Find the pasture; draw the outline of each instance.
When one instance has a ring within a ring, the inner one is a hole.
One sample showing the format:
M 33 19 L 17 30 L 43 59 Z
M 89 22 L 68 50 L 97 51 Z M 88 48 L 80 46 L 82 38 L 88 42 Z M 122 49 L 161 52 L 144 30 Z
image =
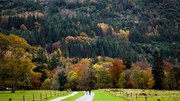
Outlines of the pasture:
M 71 91 L 62 91 L 46 90 L 23 90 L 19 91 L 14 92 L 16 93 L 11 93 L 11 91 L 0 91 L 0 101 L 9 101 L 10 98 L 11 100 L 12 101 L 49 101 L 50 99 L 54 99 L 54 98 L 67 95 L 71 93 Z
M 136 89 L 102 89 L 103 92 L 108 92 L 114 96 L 121 97 L 123 97 L 129 101 L 180 101 L 180 91 L 176 91 L 162 90 L 152 90 Z
M 93 101 L 180 101 L 180 91 L 158 90 L 153 90 L 135 89 L 101 89 L 99 90 L 93 90 L 94 94 L 95 94 L 94 97 Z M 11 98 L 11 101 L 51 101 L 49 100 L 54 99 L 58 97 L 65 96 L 73 92 L 69 91 L 63 91 L 45 90 L 22 90 L 20 91 L 16 91 L 16 93 L 12 93 L 9 91 L 0 91 L 0 101 L 10 101 L 9 99 Z M 75 95 L 67 98 L 62 101 L 73 101 L 80 97 L 84 95 L 84 92 L 80 91 L 79 93 Z
M 127 101 L 125 99 L 119 96 L 118 98 L 118 96 L 114 96 L 107 92 L 105 91 L 107 90 L 95 90 L 93 91 L 95 94 L 93 101 Z

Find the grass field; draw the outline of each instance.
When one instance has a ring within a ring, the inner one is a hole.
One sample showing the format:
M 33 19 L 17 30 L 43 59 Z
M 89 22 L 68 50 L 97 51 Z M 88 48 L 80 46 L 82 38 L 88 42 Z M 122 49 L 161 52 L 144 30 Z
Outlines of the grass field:
M 12 101 L 23 101 L 23 95 L 25 100 L 26 101 L 32 101 L 34 99 L 35 101 L 39 100 L 38 101 L 42 100 L 40 101 L 49 101 L 51 99 L 58 97 L 67 95 L 71 93 L 71 92 L 62 91 L 60 92 L 61 91 L 46 90 L 25 90 L 23 91 L 16 91 L 16 93 L 12 93 L 9 91 L 0 91 L 0 101 L 9 101 L 9 97 L 10 99 L 11 97 Z
M 74 101 L 84 95 L 84 92 L 81 91 L 79 92 L 75 95 L 67 98 L 63 100 L 60 101 Z
M 93 101 L 128 101 L 124 99 L 125 98 L 119 97 L 114 96 L 107 92 L 105 92 L 101 90 L 96 90 L 92 92 L 96 93 L 95 94 L 94 99 Z
M 105 91 L 113 95 L 113 96 L 122 97 L 123 97 L 131 101 L 158 101 L 159 98 L 159 101 L 180 101 L 180 91 L 174 91 L 158 90 L 149 90 L 133 89 L 105 89 L 107 90 L 102 90 Z M 148 100 L 145 100 L 146 99 Z
M 133 89 L 104 89 L 100 90 L 96 90 L 92 91 L 95 93 L 94 100 L 92 101 L 158 101 L 159 98 L 159 101 L 180 101 L 180 91 L 175 91 L 157 90 L 151 90 Z M 68 94 L 72 93 L 71 91 L 67 92 L 67 91 L 62 92 L 58 91 L 48 90 L 25 90 L 23 91 L 16 91 L 16 93 L 12 93 L 9 91 L 0 91 L 0 101 L 9 101 L 9 97 L 10 99 L 11 97 L 12 101 L 23 101 L 23 95 L 25 99 L 25 101 L 32 101 L 34 98 L 34 101 L 48 101 L 55 98 L 68 95 Z M 84 95 L 84 92 L 80 91 L 82 92 L 79 92 L 75 95 L 71 97 L 67 98 L 61 101 L 73 101 Z M 144 99 L 148 98 L 147 99 L 147 100 Z

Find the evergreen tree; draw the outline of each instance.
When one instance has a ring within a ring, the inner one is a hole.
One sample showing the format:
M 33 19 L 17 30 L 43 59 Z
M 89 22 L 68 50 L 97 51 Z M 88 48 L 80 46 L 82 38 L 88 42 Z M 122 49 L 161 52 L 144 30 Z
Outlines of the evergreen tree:
M 59 88 L 59 90 L 64 90 L 64 87 L 67 82 L 67 76 L 65 70 L 61 70 L 58 74 Z
M 163 61 L 160 55 L 160 52 L 157 50 L 155 50 L 153 56 L 154 60 L 153 58 L 153 64 L 152 73 L 154 77 L 155 83 L 153 88 L 156 89 L 162 89 L 163 87 L 162 86 L 162 82 L 164 77 L 163 66 Z
M 125 58 L 123 59 L 123 63 L 126 67 L 126 69 L 130 69 L 131 67 L 131 61 L 130 57 Z

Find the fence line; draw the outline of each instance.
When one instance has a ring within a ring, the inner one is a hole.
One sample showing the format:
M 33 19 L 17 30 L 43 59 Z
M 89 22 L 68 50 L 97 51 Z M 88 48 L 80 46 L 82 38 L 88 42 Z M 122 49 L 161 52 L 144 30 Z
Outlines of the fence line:
M 180 101 L 180 92 L 178 91 L 166 91 L 150 90 L 141 90 L 125 89 L 104 89 L 100 90 L 103 91 L 108 92 L 114 96 L 122 97 L 129 100 L 130 101 L 151 101 L 150 98 L 154 97 L 155 100 L 153 100 L 154 101 L 156 100 L 157 101 Z
M 34 92 L 30 98 L 30 96 L 26 96 L 24 95 L 21 97 L 22 101 L 39 101 L 50 98 L 50 97 L 59 96 L 66 94 L 72 91 L 70 90 L 66 90 L 68 91 L 56 91 L 44 92 L 40 92 L 39 95 L 37 95 L 35 96 Z M 9 98 L 8 101 L 14 101 L 13 98 Z

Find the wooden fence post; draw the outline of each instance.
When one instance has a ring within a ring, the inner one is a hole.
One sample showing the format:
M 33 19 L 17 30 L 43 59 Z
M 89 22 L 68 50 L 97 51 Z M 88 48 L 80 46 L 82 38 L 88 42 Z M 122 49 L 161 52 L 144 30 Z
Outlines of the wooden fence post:
M 46 95 L 46 100 L 48 97 L 47 96 L 47 92 Z
M 33 95 L 33 100 L 31 101 L 35 101 L 34 97 L 34 93 Z
M 40 100 L 42 100 L 42 93 L 40 93 Z
M 145 95 L 145 100 L 143 101 L 147 101 L 147 95 Z
M 128 98 L 128 95 L 126 91 L 126 98 Z
M 23 101 L 25 101 L 25 96 L 23 96 Z
M 137 94 L 136 92 L 136 101 L 138 99 Z

